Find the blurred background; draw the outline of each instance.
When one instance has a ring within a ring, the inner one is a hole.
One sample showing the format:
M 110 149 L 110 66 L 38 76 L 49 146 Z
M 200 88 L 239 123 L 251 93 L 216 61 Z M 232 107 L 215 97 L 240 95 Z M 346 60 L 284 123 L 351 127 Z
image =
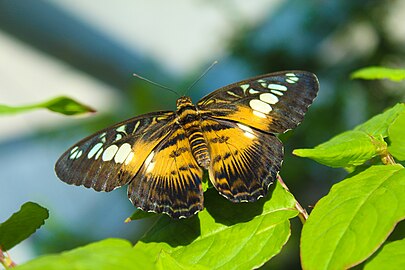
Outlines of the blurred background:
M 118 121 L 151 111 L 175 109 L 176 95 L 133 77 L 132 72 L 182 92 L 216 59 L 220 62 L 189 92 L 194 102 L 215 89 L 251 76 L 287 69 L 308 70 L 318 75 L 321 86 L 319 94 L 303 122 L 297 129 L 281 136 L 286 152 L 281 175 L 300 203 L 308 209 L 327 193 L 331 186 L 345 177 L 344 170 L 327 168 L 312 161 L 292 156 L 291 151 L 296 148 L 312 147 L 405 99 L 404 83 L 350 81 L 350 72 L 362 67 L 373 65 L 404 68 L 405 54 L 405 1 L 347 0 L 312 1 L 284 0 L 265 1 L 221 0 L 217 1 L 155 0 L 86 1 L 26 0 L 0 0 L 0 104 L 20 105 L 38 102 L 60 95 L 67 95 L 96 109 L 98 113 L 79 117 L 69 117 L 41 110 L 23 114 L 0 117 L 0 222 L 6 219 L 26 201 L 37 202 L 50 210 L 50 217 L 43 228 L 28 240 L 11 250 L 10 254 L 18 264 L 39 255 L 68 249 L 93 241 L 109 237 L 121 237 L 136 242 L 154 220 L 150 219 L 123 224 L 134 208 L 127 198 L 125 187 L 106 194 L 67 185 L 57 179 L 53 169 L 55 161 L 69 147 L 81 138 Z M 281 253 L 262 268 L 298 269 L 300 224 L 296 218 L 292 223 L 292 237 Z

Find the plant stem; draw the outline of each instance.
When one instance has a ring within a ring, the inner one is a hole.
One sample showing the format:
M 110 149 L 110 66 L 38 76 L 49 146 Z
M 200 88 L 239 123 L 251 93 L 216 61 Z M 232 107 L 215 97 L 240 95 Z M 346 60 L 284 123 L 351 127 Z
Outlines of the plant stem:
M 385 165 L 393 165 L 397 163 L 395 161 L 391 154 L 387 152 L 388 153 L 386 153 L 381 157 L 382 161 Z
M 3 268 L 8 269 L 17 266 L 11 259 L 8 253 L 7 252 L 3 252 L 0 248 L 0 263 L 5 267 Z
M 300 203 L 295 199 L 296 203 L 295 204 L 295 208 L 299 211 L 299 215 L 298 215 L 303 225 L 305 223 L 308 218 L 308 214 L 306 210 L 302 207 Z M 283 188 L 289 191 L 289 189 L 282 179 L 280 175 L 277 175 L 278 182 L 283 186 Z

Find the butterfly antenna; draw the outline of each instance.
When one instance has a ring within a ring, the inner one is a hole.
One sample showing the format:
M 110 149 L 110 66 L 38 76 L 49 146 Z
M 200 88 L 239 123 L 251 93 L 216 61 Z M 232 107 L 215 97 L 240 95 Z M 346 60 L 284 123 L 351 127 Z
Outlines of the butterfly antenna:
M 193 86 L 195 86 L 207 73 L 219 62 L 216 60 L 199 76 L 199 78 L 194 81 L 188 88 L 185 92 L 184 95 L 186 95 Z
M 180 96 L 176 91 L 170 88 L 165 86 L 152 81 L 139 75 L 135 73 L 133 73 L 133 76 L 145 81 L 151 84 L 159 87 L 163 89 L 165 89 L 171 92 L 177 94 L 175 95 Z

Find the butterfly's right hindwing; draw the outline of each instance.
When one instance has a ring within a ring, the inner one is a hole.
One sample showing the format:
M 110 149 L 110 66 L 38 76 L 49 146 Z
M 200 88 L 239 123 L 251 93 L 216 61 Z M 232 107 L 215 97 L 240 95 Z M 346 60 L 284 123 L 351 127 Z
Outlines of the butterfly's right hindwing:
M 100 131 L 84 139 L 73 146 L 60 157 L 55 166 L 55 170 L 58 177 L 63 181 L 69 184 L 80 185 L 94 189 L 98 191 L 109 191 L 126 184 L 130 182 L 136 174 L 150 153 L 170 132 L 170 128 L 174 121 L 175 117 L 174 112 L 157 112 L 139 116 L 122 122 Z

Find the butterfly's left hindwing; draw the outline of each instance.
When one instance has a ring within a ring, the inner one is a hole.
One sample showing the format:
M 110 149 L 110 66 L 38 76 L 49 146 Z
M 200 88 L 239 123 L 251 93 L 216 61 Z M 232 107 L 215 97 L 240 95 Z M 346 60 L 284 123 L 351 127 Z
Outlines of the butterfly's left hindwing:
M 260 76 L 226 86 L 215 91 L 200 100 L 197 105 L 202 114 L 221 119 L 240 123 L 270 133 L 282 133 L 297 126 L 302 121 L 307 110 L 318 93 L 319 84 L 315 75 L 309 72 L 301 71 L 285 71 Z
M 146 159 L 144 163 L 132 182 L 128 185 L 128 196 L 134 205 L 146 211 L 150 211 L 160 213 L 165 213 L 174 218 L 181 218 L 188 217 L 203 209 L 203 199 L 202 180 L 203 170 L 198 165 L 191 151 L 189 140 L 187 138 L 184 130 L 177 123 L 170 128 L 174 131 L 153 150 Z
M 100 131 L 84 139 L 73 146 L 60 157 L 55 166 L 55 170 L 58 177 L 63 181 L 69 184 L 80 185 L 94 189 L 98 191 L 110 191 L 125 184 L 129 183 L 142 165 L 149 154 L 171 131 L 166 128 L 174 122 L 175 116 L 173 112 L 157 112 L 144 115 L 127 120 Z

